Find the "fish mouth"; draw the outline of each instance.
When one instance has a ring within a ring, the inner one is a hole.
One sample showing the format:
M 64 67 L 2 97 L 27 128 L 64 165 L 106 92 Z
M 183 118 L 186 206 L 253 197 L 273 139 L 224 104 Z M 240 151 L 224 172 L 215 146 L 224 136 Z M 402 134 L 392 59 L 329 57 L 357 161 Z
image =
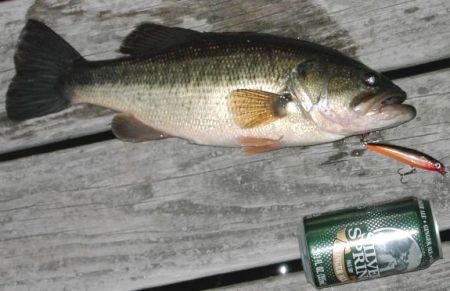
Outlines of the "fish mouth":
M 412 106 L 407 104 L 403 104 L 406 98 L 406 95 L 393 95 L 384 98 L 372 106 L 370 111 L 365 115 L 373 122 L 371 126 L 377 127 L 377 130 L 382 129 L 394 127 L 400 125 L 409 121 L 416 117 L 416 109 Z
M 349 117 L 344 117 L 334 114 L 330 114 L 326 111 L 318 110 L 319 114 L 314 115 L 313 119 L 320 127 L 329 132 L 347 135 L 354 135 L 394 127 L 400 125 L 413 119 L 416 115 L 416 110 L 413 106 L 402 103 L 406 100 L 406 93 L 397 91 L 378 95 L 374 97 L 369 95 L 360 97 L 351 105 L 352 113 L 349 114 Z
M 382 105 L 400 104 L 402 104 L 406 99 L 406 95 L 397 95 L 389 97 L 388 97 L 381 101 Z
M 396 93 L 398 94 L 393 94 L 385 95 L 380 98 L 376 98 L 379 100 L 374 100 L 374 103 L 368 106 L 366 113 L 366 115 L 371 115 L 378 114 L 390 109 L 399 108 L 405 106 L 410 106 L 408 105 L 404 105 L 403 103 L 406 99 L 407 98 L 406 93 L 399 93 L 401 94 Z
M 363 120 L 362 123 L 367 131 L 379 130 L 394 127 L 400 125 L 413 119 L 416 115 L 416 110 L 413 106 L 402 103 L 406 100 L 406 93 L 402 91 L 396 91 L 383 94 L 364 103 L 359 104 L 357 109 L 359 109 L 357 112 Z

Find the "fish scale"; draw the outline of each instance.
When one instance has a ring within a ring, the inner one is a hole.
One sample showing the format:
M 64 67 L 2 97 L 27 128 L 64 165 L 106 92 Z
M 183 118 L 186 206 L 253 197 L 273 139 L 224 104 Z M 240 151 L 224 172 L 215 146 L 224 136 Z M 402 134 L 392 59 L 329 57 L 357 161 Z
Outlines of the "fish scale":
M 77 102 L 93 104 L 113 108 L 118 111 L 132 113 L 145 123 L 172 135 L 180 136 L 199 141 L 204 130 L 211 130 L 223 135 L 224 133 L 236 138 L 243 135 L 262 135 L 268 127 L 244 130 L 235 125 L 228 109 L 228 96 L 231 91 L 242 88 L 255 89 L 272 92 L 281 92 L 286 85 L 286 78 L 291 68 L 299 61 L 294 59 L 278 64 L 279 69 L 273 66 L 272 51 L 254 46 L 245 41 L 240 46 L 232 50 L 220 46 L 223 42 L 199 48 L 187 47 L 181 52 L 178 48 L 177 53 L 169 52 L 164 55 L 157 55 L 144 61 L 129 59 L 118 60 L 109 64 L 95 63 L 84 63 L 75 68 L 69 83 L 69 89 Z M 127 76 L 123 82 L 120 76 Z M 277 49 L 278 55 L 281 49 Z

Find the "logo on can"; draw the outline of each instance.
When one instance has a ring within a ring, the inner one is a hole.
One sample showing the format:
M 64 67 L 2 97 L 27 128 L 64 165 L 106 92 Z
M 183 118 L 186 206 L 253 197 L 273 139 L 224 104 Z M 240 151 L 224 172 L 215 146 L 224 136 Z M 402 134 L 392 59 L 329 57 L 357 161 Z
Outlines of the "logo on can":
M 407 232 L 403 230 L 394 228 L 380 228 L 370 232 L 363 226 L 349 227 L 338 231 L 333 246 L 332 262 L 334 272 L 338 280 L 343 283 L 386 276 L 393 274 L 411 271 L 418 268 L 422 259 L 422 254 L 419 246 L 416 240 Z

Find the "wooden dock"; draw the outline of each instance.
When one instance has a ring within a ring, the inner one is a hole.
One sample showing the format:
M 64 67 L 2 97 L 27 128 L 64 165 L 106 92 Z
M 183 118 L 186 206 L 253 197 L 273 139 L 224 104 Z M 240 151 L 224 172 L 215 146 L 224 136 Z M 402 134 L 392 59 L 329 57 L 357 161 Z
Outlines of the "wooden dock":
M 450 2 L 445 0 L 413 1 L 381 0 L 377 1 L 315 0 L 247 1 L 167 0 L 163 1 L 11 0 L 0 3 L 0 94 L 0 168 L 0 290 L 133 290 L 164 285 L 296 259 L 300 256 L 296 238 L 298 222 L 307 214 L 414 195 L 432 201 L 441 231 L 450 229 L 450 180 L 433 173 L 421 171 L 407 178 L 408 184 L 401 184 L 396 170 L 403 165 L 370 152 L 353 153 L 361 148 L 358 138 L 306 148 L 291 148 L 251 156 L 243 155 L 238 149 L 192 145 L 179 138 L 137 144 L 125 143 L 107 137 L 113 112 L 93 106 L 77 106 L 56 114 L 19 123 L 8 121 L 5 111 L 5 92 L 14 73 L 13 58 L 15 44 L 27 17 L 42 20 L 62 36 L 88 59 L 115 58 L 122 39 L 136 24 L 147 21 L 204 31 L 254 31 L 301 38 L 336 48 L 381 71 L 406 68 L 450 58 Z M 408 103 L 416 107 L 418 114 L 414 120 L 396 128 L 379 132 L 382 140 L 428 153 L 450 165 L 450 67 L 438 70 L 412 73 L 394 81 L 408 93 Z M 450 242 L 443 242 L 444 258 L 426 270 L 334 288 L 334 290 L 450 290 Z M 303 273 L 296 273 L 223 287 L 215 290 L 316 290 L 307 284 Z

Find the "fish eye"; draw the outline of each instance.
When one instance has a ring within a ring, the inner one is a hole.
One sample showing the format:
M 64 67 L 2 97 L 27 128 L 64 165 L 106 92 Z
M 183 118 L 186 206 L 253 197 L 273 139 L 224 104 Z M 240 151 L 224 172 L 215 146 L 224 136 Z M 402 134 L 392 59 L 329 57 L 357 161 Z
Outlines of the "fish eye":
M 442 166 L 441 163 L 435 163 L 435 168 L 437 169 L 441 169 Z
M 378 84 L 378 80 L 377 76 L 373 73 L 368 72 L 370 73 L 366 73 L 363 78 L 363 83 L 368 86 L 372 87 Z

